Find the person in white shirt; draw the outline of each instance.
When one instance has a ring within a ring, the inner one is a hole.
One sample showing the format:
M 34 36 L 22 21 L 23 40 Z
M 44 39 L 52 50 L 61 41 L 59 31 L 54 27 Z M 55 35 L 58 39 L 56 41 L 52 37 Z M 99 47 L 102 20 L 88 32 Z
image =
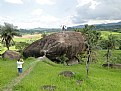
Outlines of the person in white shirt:
M 18 74 L 20 75 L 22 72 L 22 64 L 24 63 L 23 59 L 19 59 L 17 62 Z

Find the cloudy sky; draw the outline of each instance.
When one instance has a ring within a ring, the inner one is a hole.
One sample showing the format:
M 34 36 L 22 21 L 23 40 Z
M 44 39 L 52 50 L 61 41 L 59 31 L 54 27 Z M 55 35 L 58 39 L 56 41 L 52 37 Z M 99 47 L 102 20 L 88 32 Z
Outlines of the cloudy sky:
M 82 24 L 94 24 L 114 22 L 118 22 L 121 21 L 121 0 L 0 0 L 0 24 L 2 24 L 5 22 L 11 23 L 19 27 L 20 28 L 33 28 L 37 27 L 50 28 L 60 28 L 61 25 L 72 26 Z

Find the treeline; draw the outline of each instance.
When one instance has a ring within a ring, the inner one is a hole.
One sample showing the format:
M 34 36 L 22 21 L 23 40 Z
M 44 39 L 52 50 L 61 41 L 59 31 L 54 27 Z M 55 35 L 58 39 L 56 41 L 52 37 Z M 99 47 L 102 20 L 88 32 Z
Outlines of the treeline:
M 95 25 L 95 30 L 100 31 L 105 31 L 116 32 L 121 33 L 121 26 L 118 28 L 111 27 L 109 28 L 108 26 L 108 28 L 100 26 L 96 27 Z M 67 31 L 74 31 L 79 30 L 83 30 L 83 28 L 68 28 Z
M 97 24 L 93 25 L 95 26 L 95 30 L 100 31 L 109 31 L 121 33 L 121 22 L 117 22 L 119 23 L 115 23 L 101 24 Z M 84 28 L 86 26 L 82 25 L 77 25 L 79 26 L 68 27 L 67 30 L 73 30 L 71 31 L 75 30 L 80 29 L 80 30 Z
M 62 30 L 58 28 L 34 28 L 32 29 L 21 29 L 18 31 L 22 34 L 29 34 L 42 33 L 46 32 L 47 33 L 56 32 L 60 32 Z

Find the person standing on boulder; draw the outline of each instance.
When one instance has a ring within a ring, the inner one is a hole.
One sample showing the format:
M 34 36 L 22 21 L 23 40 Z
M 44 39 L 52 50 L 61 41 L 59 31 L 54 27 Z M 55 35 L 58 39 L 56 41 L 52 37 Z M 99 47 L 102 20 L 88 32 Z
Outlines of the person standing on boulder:
M 23 59 L 19 59 L 17 62 L 18 74 L 19 76 L 22 72 L 22 64 L 24 63 Z

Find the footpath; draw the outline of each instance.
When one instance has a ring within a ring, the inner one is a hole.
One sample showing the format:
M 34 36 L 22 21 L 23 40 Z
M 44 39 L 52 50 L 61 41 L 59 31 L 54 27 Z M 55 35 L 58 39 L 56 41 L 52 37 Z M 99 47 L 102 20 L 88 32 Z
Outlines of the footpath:
M 4 87 L 2 91 L 12 91 L 12 88 L 16 85 L 24 78 L 26 77 L 24 76 L 26 76 L 31 72 L 34 67 L 34 65 L 35 67 L 38 62 L 43 60 L 44 59 L 46 58 L 44 57 L 39 57 L 37 60 L 37 61 L 32 62 L 30 67 L 23 73 L 19 76 L 17 77 L 13 80 L 6 86 Z

